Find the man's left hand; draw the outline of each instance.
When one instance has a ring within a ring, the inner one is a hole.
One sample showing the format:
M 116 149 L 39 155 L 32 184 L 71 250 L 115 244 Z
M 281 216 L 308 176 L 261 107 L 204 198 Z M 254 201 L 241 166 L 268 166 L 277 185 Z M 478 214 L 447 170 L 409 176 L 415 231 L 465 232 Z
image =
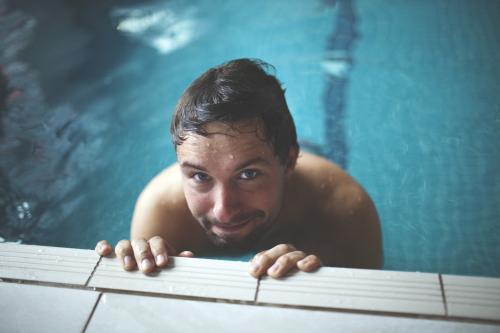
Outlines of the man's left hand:
M 298 251 L 292 244 L 280 244 L 269 250 L 258 253 L 252 260 L 249 272 L 253 276 L 257 278 L 262 275 L 267 274 L 274 278 L 279 278 L 284 276 L 292 269 L 297 268 L 301 271 L 310 272 L 317 269 L 322 265 L 320 259 L 315 255 L 308 255 L 302 251 Z

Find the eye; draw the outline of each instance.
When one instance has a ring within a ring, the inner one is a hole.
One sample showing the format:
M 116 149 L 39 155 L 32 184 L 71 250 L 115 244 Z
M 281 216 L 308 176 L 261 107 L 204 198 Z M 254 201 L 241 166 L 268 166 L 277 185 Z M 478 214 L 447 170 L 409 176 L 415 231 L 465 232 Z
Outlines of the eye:
M 195 181 L 200 183 L 205 182 L 210 180 L 210 176 L 205 173 L 200 172 L 196 172 L 198 173 L 195 173 L 191 176 Z
M 240 175 L 240 179 L 247 180 L 251 180 L 256 178 L 259 174 L 257 170 L 249 169 L 245 170 L 243 170 Z

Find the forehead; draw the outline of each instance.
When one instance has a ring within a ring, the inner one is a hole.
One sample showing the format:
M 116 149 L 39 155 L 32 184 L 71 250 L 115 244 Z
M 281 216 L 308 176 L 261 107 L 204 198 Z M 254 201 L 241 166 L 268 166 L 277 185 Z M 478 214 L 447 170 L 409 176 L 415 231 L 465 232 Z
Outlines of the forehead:
M 177 147 L 177 153 L 179 160 L 190 158 L 198 158 L 209 157 L 214 158 L 218 156 L 222 157 L 224 155 L 233 158 L 249 155 L 257 155 L 263 157 L 270 157 L 274 155 L 271 146 L 265 141 L 262 126 L 257 120 L 252 120 L 248 121 L 242 121 L 229 124 L 218 122 L 212 122 L 204 126 L 204 130 L 206 131 L 206 135 L 201 135 L 194 133 L 188 133 L 185 140 L 181 145 Z

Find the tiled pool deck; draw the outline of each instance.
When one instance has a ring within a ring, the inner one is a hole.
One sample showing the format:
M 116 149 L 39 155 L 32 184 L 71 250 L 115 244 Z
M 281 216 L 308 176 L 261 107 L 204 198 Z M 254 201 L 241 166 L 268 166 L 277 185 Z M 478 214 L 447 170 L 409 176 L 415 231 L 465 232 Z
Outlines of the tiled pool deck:
M 269 278 L 254 279 L 247 272 L 248 263 L 192 258 L 172 258 L 169 267 L 146 276 L 139 272 L 124 272 L 116 259 L 101 258 L 93 250 L 86 250 L 0 243 L 0 332 L 94 332 L 115 331 L 126 332 L 161 331 L 190 332 L 194 331 L 251 332 L 271 331 L 300 332 L 402 332 L 438 331 L 443 332 L 500 332 L 500 279 L 456 276 L 436 274 L 338 268 L 324 267 L 313 273 L 294 272 L 280 281 Z

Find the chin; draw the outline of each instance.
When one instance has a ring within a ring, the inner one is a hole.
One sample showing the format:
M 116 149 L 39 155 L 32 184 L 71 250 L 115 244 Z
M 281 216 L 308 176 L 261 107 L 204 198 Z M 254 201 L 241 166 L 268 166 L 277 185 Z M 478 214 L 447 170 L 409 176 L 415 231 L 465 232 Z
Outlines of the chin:
M 207 230 L 207 234 L 210 240 L 217 248 L 222 249 L 232 249 L 243 250 L 248 251 L 254 249 L 260 238 L 265 234 L 269 227 L 269 225 L 264 223 L 255 225 L 251 230 L 242 234 L 236 235 L 230 235 L 224 236 L 215 234 L 212 230 Z

